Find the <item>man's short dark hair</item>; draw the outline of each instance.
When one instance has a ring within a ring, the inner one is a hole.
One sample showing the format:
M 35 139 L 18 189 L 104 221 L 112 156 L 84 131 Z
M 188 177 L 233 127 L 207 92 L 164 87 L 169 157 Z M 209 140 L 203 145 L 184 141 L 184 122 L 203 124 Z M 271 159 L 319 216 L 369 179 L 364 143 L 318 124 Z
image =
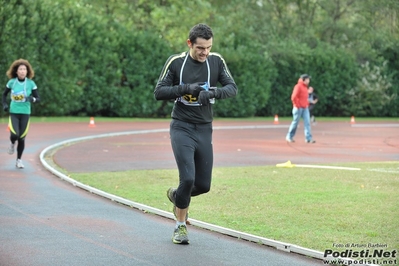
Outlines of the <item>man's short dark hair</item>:
M 189 39 L 193 44 L 196 43 L 197 38 L 202 38 L 206 40 L 213 38 L 213 33 L 211 28 L 205 24 L 198 24 L 191 28 L 191 29 L 189 33 Z
M 303 74 L 299 77 L 303 80 L 304 80 L 308 78 L 311 79 L 311 76 L 307 74 Z

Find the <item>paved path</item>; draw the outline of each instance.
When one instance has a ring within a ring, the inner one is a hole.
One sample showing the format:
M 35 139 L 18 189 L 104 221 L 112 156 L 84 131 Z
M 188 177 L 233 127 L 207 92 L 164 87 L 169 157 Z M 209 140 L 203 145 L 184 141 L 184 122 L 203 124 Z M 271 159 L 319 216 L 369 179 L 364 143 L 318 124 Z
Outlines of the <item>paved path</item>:
M 173 222 L 169 219 L 145 213 L 91 194 L 59 179 L 44 169 L 39 160 L 39 154 L 44 148 L 58 142 L 73 138 L 115 132 L 138 130 L 167 129 L 169 124 L 164 122 L 139 123 L 135 122 L 130 123 L 106 122 L 91 128 L 85 123 L 51 124 L 33 123 L 26 141 L 27 146 L 23 157 L 25 169 L 17 170 L 14 165 L 15 157 L 0 152 L 0 266 L 27 265 L 232 265 L 322 265 L 321 261 L 263 246 L 194 227 L 190 227 L 191 245 L 181 246 L 172 244 L 170 238 Z M 279 125 L 268 129 L 264 124 L 216 122 L 214 136 L 215 166 L 275 164 L 290 160 L 296 163 L 313 163 L 354 161 L 399 160 L 398 129 L 372 129 L 367 131 L 372 138 L 361 137 L 366 130 L 353 127 L 347 124 L 320 124 L 314 128 L 315 138 L 319 142 L 311 146 L 300 141 L 301 132 L 298 132 L 297 142 L 293 144 L 284 143 L 284 137 L 288 125 Z M 59 150 L 54 157 L 58 164 L 71 171 L 92 171 L 155 168 L 175 168 L 167 132 L 150 134 L 97 139 L 84 142 Z M 7 150 L 8 132 L 0 136 L 0 150 Z M 359 152 L 359 144 L 363 154 L 358 158 Z M 126 162 L 126 152 L 131 155 Z M 217 129 L 228 126 L 232 129 Z M 248 128 L 234 129 L 239 126 Z M 142 148 L 131 149 L 138 146 Z

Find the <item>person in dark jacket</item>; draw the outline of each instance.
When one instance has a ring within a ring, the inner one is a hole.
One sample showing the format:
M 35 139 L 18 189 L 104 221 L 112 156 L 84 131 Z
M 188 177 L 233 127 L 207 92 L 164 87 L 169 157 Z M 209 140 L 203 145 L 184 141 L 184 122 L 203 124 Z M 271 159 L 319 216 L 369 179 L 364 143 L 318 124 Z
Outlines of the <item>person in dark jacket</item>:
M 314 91 L 314 88 L 310 86 L 309 85 L 308 92 L 308 97 L 309 107 L 310 121 L 313 123 L 317 122 L 316 121 L 313 112 L 313 110 L 315 106 L 318 101 L 318 97 Z
M 171 144 L 179 172 L 179 184 L 177 188 L 169 188 L 166 195 L 173 204 L 173 212 L 176 218 L 176 224 L 172 240 L 175 244 L 189 244 L 186 224 L 191 197 L 206 193 L 210 191 L 213 163 L 212 128 L 213 114 L 213 106 L 219 100 L 236 96 L 238 88 L 221 54 L 211 52 L 213 41 L 213 33 L 211 28 L 204 24 L 197 24 L 190 30 L 187 42 L 189 51 L 170 56 L 164 65 L 154 91 L 155 100 L 174 100 L 174 105 L 171 116 L 170 131 Z

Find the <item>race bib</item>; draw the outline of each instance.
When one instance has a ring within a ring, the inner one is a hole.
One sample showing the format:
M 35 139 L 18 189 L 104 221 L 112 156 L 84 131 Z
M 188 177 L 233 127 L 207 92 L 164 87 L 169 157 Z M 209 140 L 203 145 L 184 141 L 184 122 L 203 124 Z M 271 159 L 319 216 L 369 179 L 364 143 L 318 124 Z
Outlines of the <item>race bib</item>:
M 180 97 L 176 100 L 186 105 L 191 106 L 201 106 L 201 105 L 198 101 L 197 97 L 193 97 L 192 95 L 187 94 L 185 95 Z M 201 86 L 204 90 L 209 90 L 210 88 L 207 81 L 205 84 Z M 215 98 L 213 98 L 208 101 L 212 104 L 216 103 L 215 102 Z
M 11 96 L 12 101 L 17 102 L 25 102 L 27 101 L 26 96 L 24 92 L 25 91 L 15 92 L 12 91 Z

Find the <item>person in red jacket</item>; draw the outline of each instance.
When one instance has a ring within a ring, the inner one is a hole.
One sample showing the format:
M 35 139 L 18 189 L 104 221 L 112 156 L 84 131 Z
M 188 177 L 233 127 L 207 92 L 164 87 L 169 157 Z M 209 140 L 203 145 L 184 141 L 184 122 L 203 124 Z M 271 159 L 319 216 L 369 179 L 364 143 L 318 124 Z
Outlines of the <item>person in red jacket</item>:
M 308 86 L 310 82 L 311 76 L 304 74 L 300 76 L 297 84 L 295 85 L 292 93 L 291 98 L 293 105 L 292 113 L 293 115 L 293 120 L 290 126 L 286 137 L 286 141 L 292 143 L 290 142 L 295 142 L 294 138 L 301 116 L 304 122 L 305 143 L 315 143 L 312 137 L 310 123 L 310 118 L 308 96 Z

